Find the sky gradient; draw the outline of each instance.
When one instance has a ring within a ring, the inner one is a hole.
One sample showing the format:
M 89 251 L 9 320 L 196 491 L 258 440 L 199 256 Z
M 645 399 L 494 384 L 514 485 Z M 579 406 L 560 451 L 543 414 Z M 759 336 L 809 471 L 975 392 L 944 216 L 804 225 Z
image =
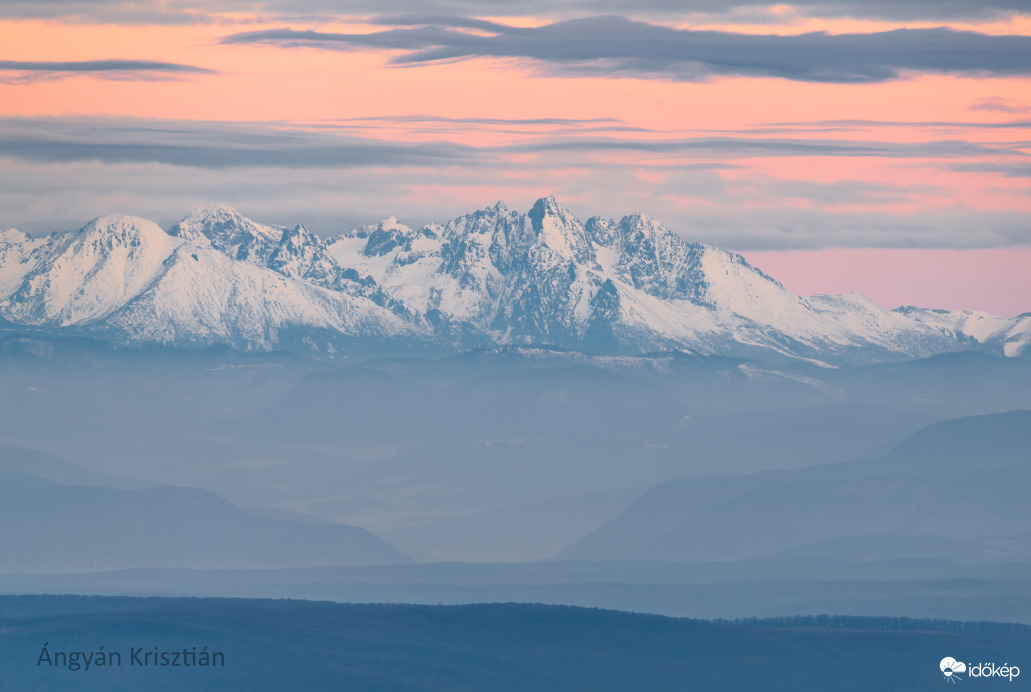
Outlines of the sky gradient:
M 551 193 L 580 216 L 620 216 L 639 209 L 687 238 L 735 249 L 798 293 L 860 291 L 886 308 L 907 304 L 1014 314 L 1031 310 L 1031 20 L 1026 3 L 1008 0 L 933 2 L 809 2 L 769 5 L 728 2 L 568 2 L 558 14 L 550 3 L 466 1 L 349 3 L 303 2 L 59 0 L 0 4 L 0 228 L 16 227 L 33 234 L 77 228 L 98 214 L 135 213 L 168 225 L 195 207 L 223 201 L 264 222 L 305 225 L 326 236 L 394 214 L 410 225 L 441 220 L 501 201 L 522 210 Z

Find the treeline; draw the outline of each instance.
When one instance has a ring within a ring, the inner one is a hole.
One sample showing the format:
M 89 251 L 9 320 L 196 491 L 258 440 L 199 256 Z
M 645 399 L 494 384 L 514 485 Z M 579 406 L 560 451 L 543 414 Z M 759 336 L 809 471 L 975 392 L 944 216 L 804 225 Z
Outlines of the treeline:
M 972 622 L 941 619 L 916 619 L 907 617 L 834 615 L 820 614 L 771 617 L 763 618 L 717 619 L 710 621 L 714 624 L 730 626 L 763 629 L 789 629 L 812 628 L 846 630 L 881 631 L 895 631 L 906 632 L 919 631 L 976 634 L 990 631 L 994 634 L 1004 633 L 1025 634 L 1031 632 L 1031 626 L 1018 623 L 1009 623 L 988 621 Z

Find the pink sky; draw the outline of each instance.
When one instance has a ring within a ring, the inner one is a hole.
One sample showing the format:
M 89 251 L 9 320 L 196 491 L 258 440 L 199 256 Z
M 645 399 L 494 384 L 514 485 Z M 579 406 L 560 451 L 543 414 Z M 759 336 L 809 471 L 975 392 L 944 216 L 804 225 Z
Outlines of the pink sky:
M 957 250 L 887 249 L 851 249 L 789 252 L 777 251 L 743 253 L 750 263 L 777 279 L 790 290 L 801 295 L 823 293 L 840 294 L 854 292 L 861 293 L 886 309 L 909 305 L 931 308 L 984 311 L 1003 316 L 1018 315 L 1031 310 L 1031 248 Z
M 71 123 L 80 130 L 53 136 L 62 141 L 80 131 L 84 118 L 135 118 L 144 129 L 154 122 L 256 124 L 286 131 L 320 131 L 331 122 L 346 128 L 337 132 L 389 143 L 447 143 L 468 146 L 473 168 L 423 166 L 271 171 L 196 168 L 180 163 L 127 163 L 77 158 L 68 162 L 0 156 L 0 228 L 57 229 L 103 213 L 126 211 L 161 220 L 180 216 L 201 203 L 226 202 L 270 221 L 304 220 L 323 233 L 339 232 L 341 224 L 395 214 L 417 220 L 438 220 L 501 200 L 525 207 L 537 196 L 552 193 L 579 213 L 617 216 L 639 209 L 688 237 L 734 249 L 799 293 L 859 291 L 887 308 L 906 303 L 1009 314 L 1031 310 L 1031 171 L 1024 158 L 1031 155 L 1031 81 L 1025 76 L 920 72 L 876 83 L 829 83 L 750 76 L 716 77 L 700 82 L 622 74 L 569 75 L 527 59 L 475 58 L 417 67 L 389 67 L 394 51 L 219 43 L 223 37 L 239 32 L 286 28 L 348 33 L 384 30 L 355 17 L 306 20 L 276 15 L 216 15 L 205 23 L 155 24 L 4 18 L 0 10 L 0 59 L 11 61 L 149 60 L 203 67 L 212 73 L 147 75 L 0 71 L 0 119 L 36 118 L 42 130 Z M 868 32 L 940 26 L 947 20 L 804 19 L 789 5 L 779 5 L 780 24 L 747 25 L 720 20 L 648 19 L 672 27 L 744 33 Z M 993 35 L 1031 36 L 1028 14 L 951 22 L 953 28 Z M 739 140 L 775 140 L 827 147 L 805 157 L 783 148 L 767 154 L 742 151 Z M 611 119 L 583 125 L 444 122 L 439 119 Z M 739 141 L 732 147 L 684 147 L 683 143 L 723 137 Z M 510 25 L 538 26 L 552 19 L 529 16 L 497 19 Z M 670 149 L 611 146 L 625 140 L 670 143 Z M 849 155 L 841 146 L 876 146 L 877 154 Z

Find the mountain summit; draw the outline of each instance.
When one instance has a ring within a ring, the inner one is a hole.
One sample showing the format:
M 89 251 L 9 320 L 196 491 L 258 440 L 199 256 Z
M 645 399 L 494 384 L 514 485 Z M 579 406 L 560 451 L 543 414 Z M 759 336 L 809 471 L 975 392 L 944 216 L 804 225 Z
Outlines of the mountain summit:
M 457 349 L 506 345 L 551 345 L 603 353 L 627 353 L 678 348 L 702 353 L 782 359 L 801 358 L 827 363 L 898 360 L 966 349 L 1021 356 L 1031 338 L 1031 315 L 1014 318 L 907 308 L 886 312 L 859 295 L 798 297 L 735 253 L 686 240 L 639 212 L 614 220 L 592 217 L 584 223 L 552 197 L 545 197 L 523 215 L 500 203 L 443 223 L 412 229 L 392 218 L 347 232 L 327 242 L 299 225 L 292 228 L 259 224 L 223 205 L 195 211 L 165 231 L 149 221 L 123 216 L 100 217 L 77 232 L 33 239 L 9 230 L 0 235 L 0 316 L 17 326 L 91 334 L 121 342 L 196 345 L 223 343 L 246 349 L 295 348 L 330 355 L 343 349 L 366 352 L 388 349 Z

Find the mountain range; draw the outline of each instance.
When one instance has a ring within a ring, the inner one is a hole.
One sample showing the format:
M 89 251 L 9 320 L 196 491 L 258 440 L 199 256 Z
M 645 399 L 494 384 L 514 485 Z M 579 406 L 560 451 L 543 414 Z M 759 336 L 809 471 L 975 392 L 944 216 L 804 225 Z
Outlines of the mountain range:
M 772 360 L 803 359 L 825 364 L 884 362 L 965 350 L 1024 357 L 1031 355 L 1031 312 L 1017 317 L 905 307 L 885 311 L 858 294 L 799 297 L 731 251 L 688 241 L 643 214 L 633 213 L 617 221 L 594 217 L 582 222 L 550 196 L 537 201 L 525 215 L 500 203 L 446 222 L 412 229 L 392 218 L 324 240 L 300 225 L 292 228 L 255 223 L 225 205 L 195 211 L 166 230 L 145 219 L 120 215 L 97 217 L 78 231 L 33 238 L 14 230 L 0 232 L 0 329 L 85 335 L 125 344 L 162 344 L 191 347 L 222 344 L 245 350 L 293 350 L 321 356 L 410 352 L 445 352 L 510 345 L 546 345 L 610 354 L 675 350 Z

